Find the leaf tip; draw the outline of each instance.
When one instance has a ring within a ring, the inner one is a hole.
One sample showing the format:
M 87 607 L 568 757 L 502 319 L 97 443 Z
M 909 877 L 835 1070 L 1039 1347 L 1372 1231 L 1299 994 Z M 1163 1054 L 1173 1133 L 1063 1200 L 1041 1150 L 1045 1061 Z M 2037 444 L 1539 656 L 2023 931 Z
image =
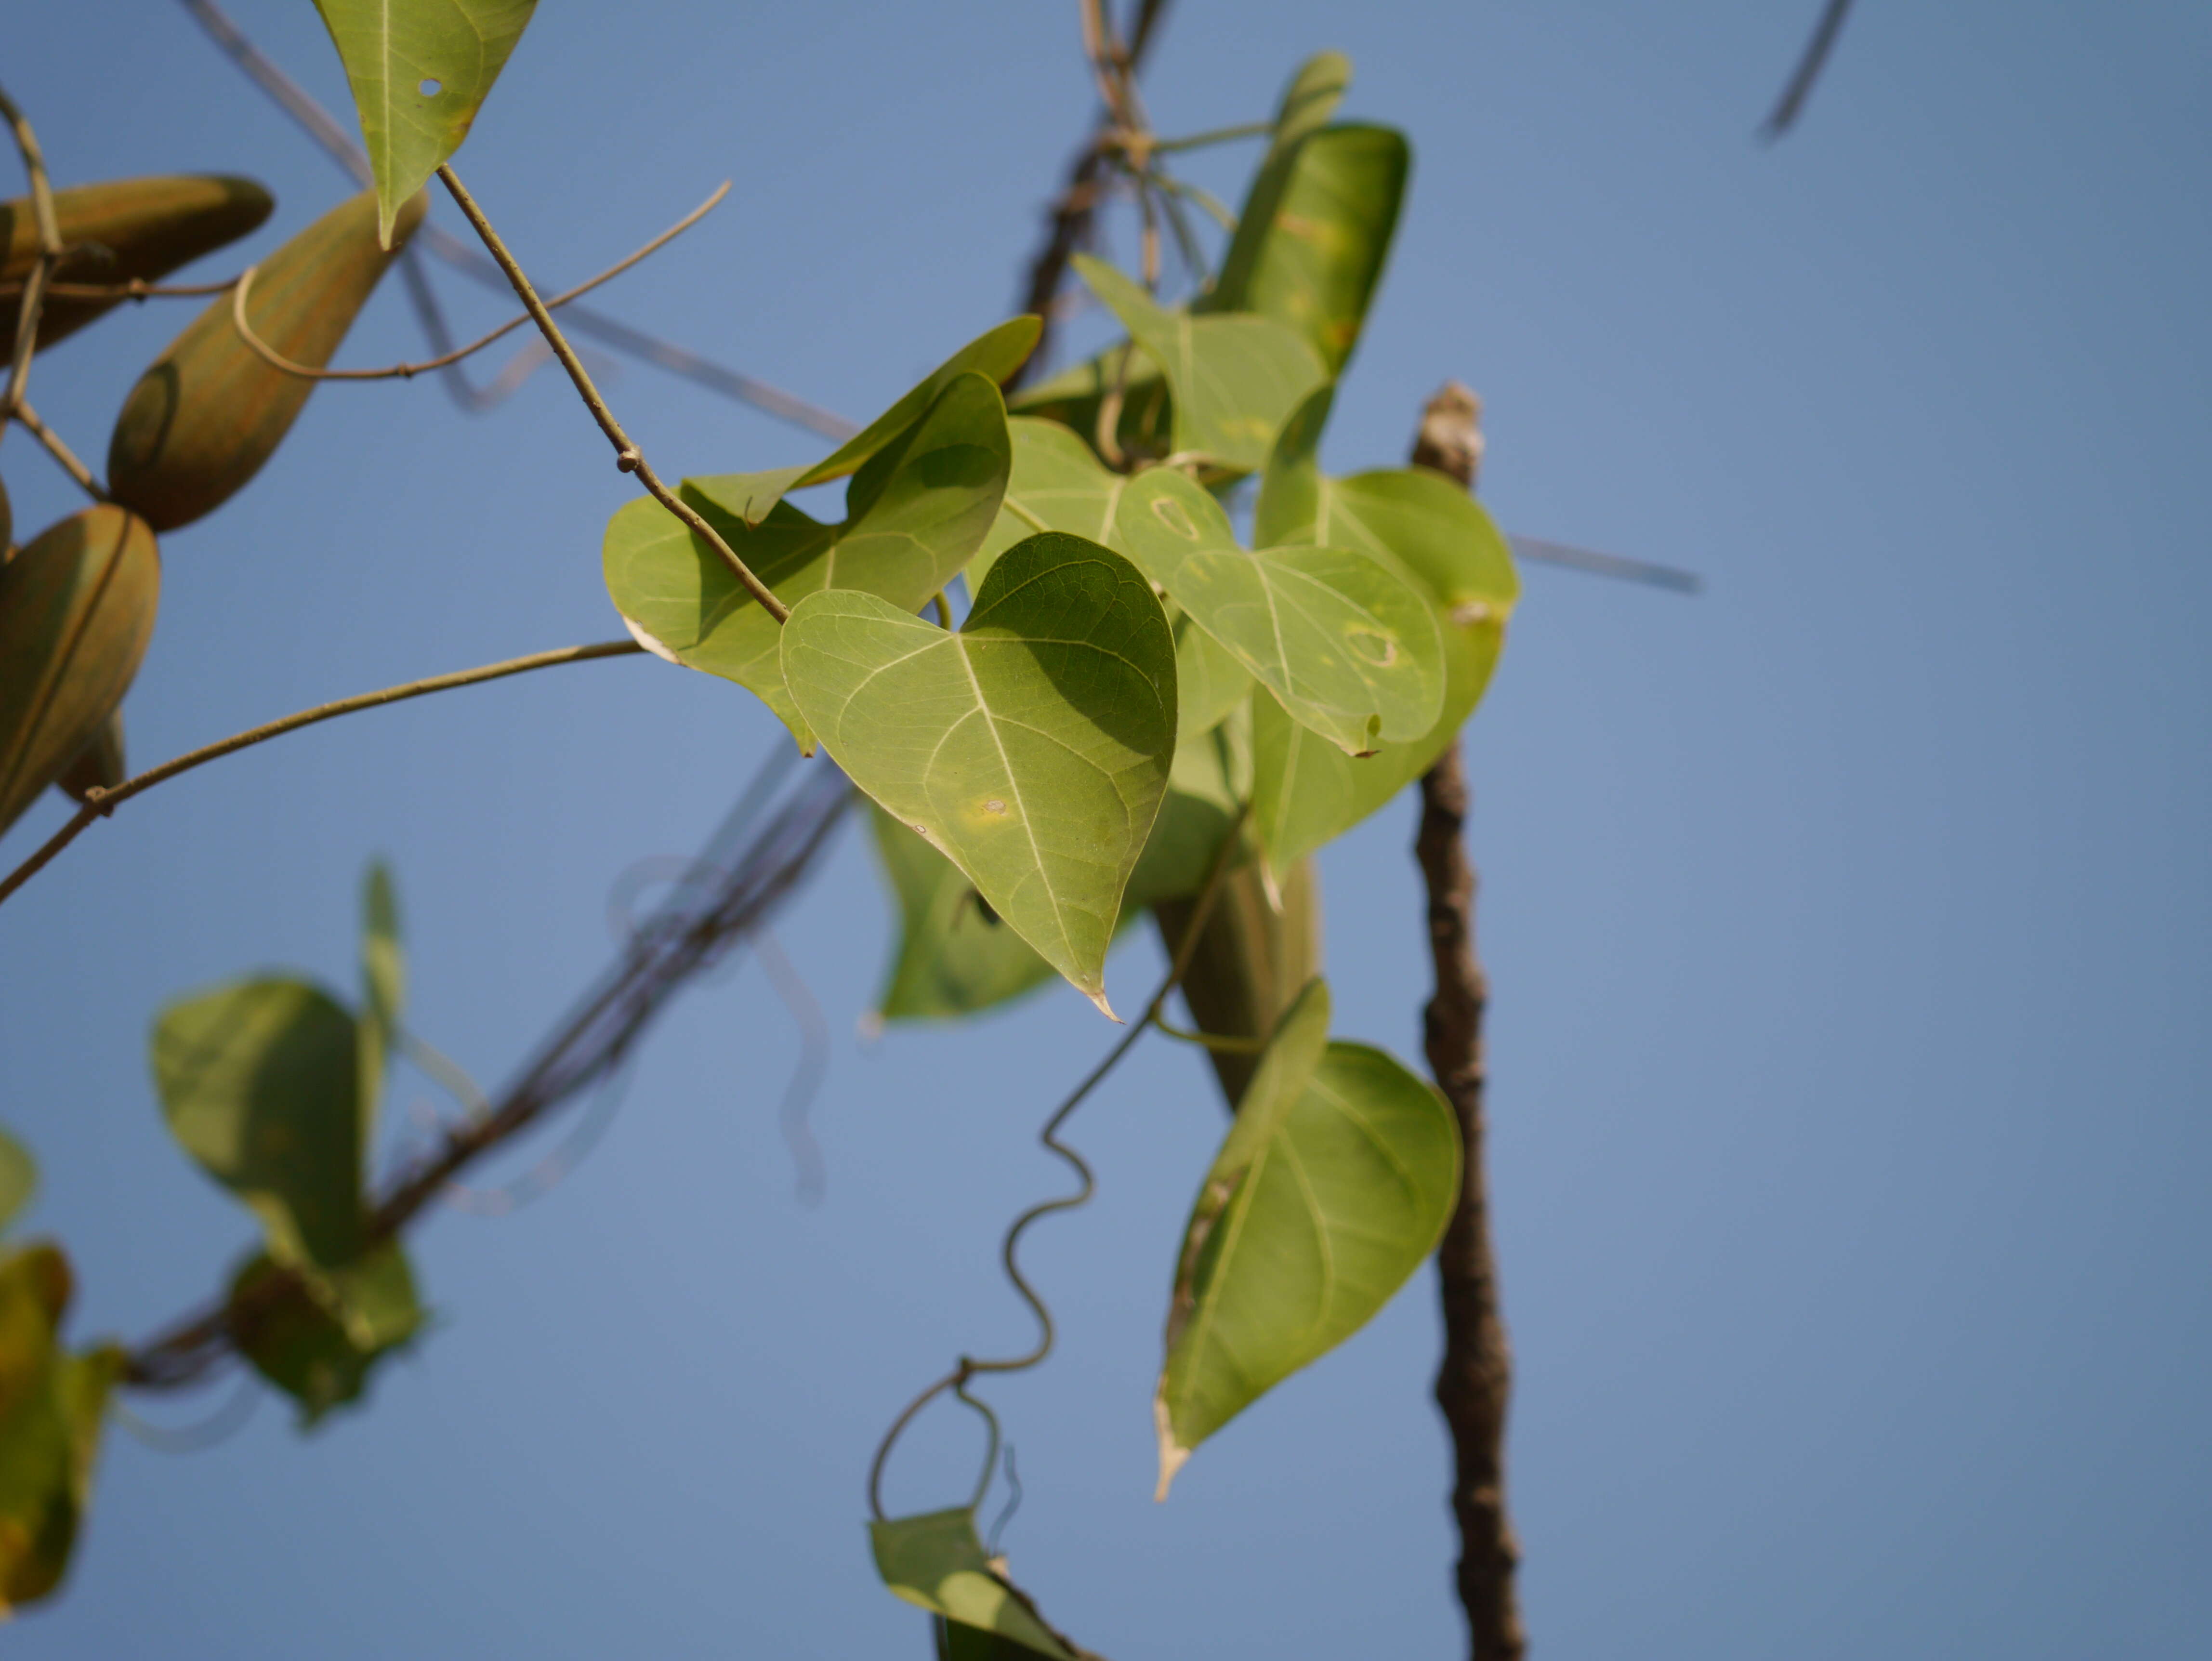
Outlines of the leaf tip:
M 1155 1397 L 1154 1410 L 1159 1455 L 1159 1473 L 1154 1498 L 1157 1504 L 1167 1500 L 1173 1480 L 1190 1457 L 1191 1450 L 1177 1442 L 1173 1427 L 1171 1413 L 1162 1390 Z
M 1098 989 L 1081 988 L 1085 994 L 1107 1019 L 1117 1025 L 1127 1025 L 1112 1009 L 1102 986 Z

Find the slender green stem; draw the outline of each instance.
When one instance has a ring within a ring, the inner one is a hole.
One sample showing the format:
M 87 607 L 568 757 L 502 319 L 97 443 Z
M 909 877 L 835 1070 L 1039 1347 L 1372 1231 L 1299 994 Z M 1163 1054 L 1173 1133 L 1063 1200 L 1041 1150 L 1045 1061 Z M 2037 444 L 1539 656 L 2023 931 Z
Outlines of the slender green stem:
M 940 589 L 933 596 L 932 604 L 938 621 L 941 628 L 949 632 L 953 627 L 950 606 L 945 592 Z
M 1214 1034 L 1177 1027 L 1162 1016 L 1154 1016 L 1151 1025 L 1167 1037 L 1203 1047 L 1212 1051 L 1235 1054 L 1257 1054 L 1266 1050 L 1267 1040 L 1263 1037 Z
M 95 820 L 111 814 L 122 802 L 204 764 L 300 728 L 354 712 L 556 665 L 643 653 L 644 648 L 628 639 L 564 648 L 396 685 L 319 705 L 246 730 L 175 758 L 110 788 L 88 791 L 84 806 L 0 884 L 0 903 L 13 895 Z
M 790 615 L 785 605 L 703 517 L 665 485 L 607 405 L 581 362 L 526 274 L 449 164 L 438 167 L 439 177 L 535 321 L 599 426 L 616 450 L 617 468 L 635 474 L 654 499 L 710 545 L 761 606 L 781 624 Z
M 1275 130 L 1273 122 L 1261 121 L 1218 128 L 1177 138 L 1151 141 L 1148 147 L 1152 154 L 1174 153 L 1250 138 L 1271 136 Z
M 1018 1242 L 1026 1230 L 1042 1217 L 1086 1204 L 1097 1185 L 1091 1167 L 1078 1152 L 1058 1139 L 1058 1132 L 1090 1093 L 1118 1065 L 1149 1027 L 1158 1024 L 1166 1002 L 1188 973 L 1206 922 L 1220 892 L 1250 808 L 1246 803 L 1224 833 L 1194 904 L 1191 919 L 1167 973 L 1149 1000 L 1144 1013 L 1060 1104 L 1039 1132 L 1042 1145 L 1066 1161 L 1078 1173 L 1081 1187 L 1073 1195 L 1042 1202 L 1024 1210 L 1010 1226 L 1001 1244 L 1003 1272 L 1040 1323 L 1040 1336 L 1031 1350 L 1018 1357 L 986 1360 L 963 1355 L 953 1369 L 926 1388 L 898 1415 L 879 1445 L 869 1469 L 868 1499 L 874 1517 L 884 1519 L 880 1484 L 888 1457 L 905 1429 L 929 1402 L 948 1390 L 965 1394 L 966 1384 L 979 1374 L 1024 1371 L 1040 1364 L 1049 1355 L 1056 1337 L 1051 1311 L 1022 1273 L 1018 1260 Z
M 406 378 L 457 364 L 534 319 L 528 311 L 510 319 L 471 344 L 428 360 L 368 369 L 325 369 L 295 362 L 277 352 L 252 329 L 246 316 L 247 296 L 257 268 L 249 266 L 230 286 L 233 289 L 233 324 L 243 342 L 266 363 L 288 375 L 314 380 L 374 380 Z M 620 261 L 583 283 L 544 302 L 545 311 L 558 309 L 636 265 L 701 220 L 724 199 L 732 186 L 726 180 L 695 210 Z
M 1223 230 L 1233 235 L 1237 228 L 1237 216 L 1217 198 L 1203 187 L 1154 168 L 1151 174 L 1153 180 L 1170 195 L 1191 201 L 1211 216 Z

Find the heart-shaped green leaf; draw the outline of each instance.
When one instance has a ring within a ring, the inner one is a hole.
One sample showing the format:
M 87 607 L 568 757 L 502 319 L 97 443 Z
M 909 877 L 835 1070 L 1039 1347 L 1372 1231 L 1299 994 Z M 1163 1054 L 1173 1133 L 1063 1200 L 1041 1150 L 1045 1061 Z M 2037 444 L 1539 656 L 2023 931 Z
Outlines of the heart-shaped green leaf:
M 1010 1640 L 1028 1651 L 1064 1661 L 1078 1661 L 1082 1652 L 1044 1622 L 1033 1603 L 993 1564 L 977 1533 L 971 1508 L 963 1507 L 871 1523 L 871 1542 L 878 1573 L 887 1588 L 902 1599 L 950 1621 Z
M 1113 310 L 1133 340 L 1160 367 L 1173 396 L 1173 444 L 1177 452 L 1198 455 L 1219 472 L 1231 475 L 1255 471 L 1264 463 L 1279 426 L 1328 375 L 1314 348 L 1291 329 L 1269 318 L 1233 313 L 1198 316 L 1161 307 L 1142 288 L 1108 264 L 1079 254 L 1073 263 L 1102 301 Z
M 1353 761 L 1297 724 L 1271 698 L 1255 698 L 1254 820 L 1270 868 L 1279 871 L 1369 816 L 1435 762 L 1478 703 L 1498 658 L 1505 624 L 1520 591 L 1505 541 L 1480 505 L 1443 476 L 1419 469 L 1380 471 L 1334 480 L 1321 474 L 1314 453 L 1328 395 L 1322 392 L 1286 423 L 1264 475 L 1255 511 L 1255 538 L 1289 543 L 1321 542 L 1361 551 L 1402 573 L 1431 601 L 1437 618 L 1446 674 L 1443 708 L 1432 729 L 1416 740 L 1381 745 L 1374 756 Z
M 686 490 L 752 526 L 763 523 L 787 492 L 851 475 L 912 428 L 957 376 L 978 373 L 998 386 L 1010 378 L 1032 352 L 1042 326 L 1035 315 L 1024 315 L 1004 322 L 962 348 L 862 430 L 820 462 L 767 471 L 687 478 Z
M 1354 755 L 1372 751 L 1382 740 L 1418 738 L 1432 728 L 1441 708 L 1444 680 L 1441 642 L 1431 604 L 1395 570 L 1363 552 L 1314 546 L 1290 546 L 1249 552 L 1237 545 L 1225 514 L 1207 491 L 1172 469 L 1157 467 L 1133 478 L 1117 506 L 1118 541 L 1139 567 L 1300 721 Z
M 748 526 L 706 490 L 718 481 L 686 481 L 685 494 L 746 563 L 788 605 L 823 589 L 862 591 L 911 613 L 942 589 L 973 554 L 997 516 L 1010 468 L 1010 447 L 1000 393 L 988 376 L 964 370 L 948 378 L 922 415 L 867 461 L 848 490 L 848 517 L 841 525 L 821 525 L 787 502 L 778 502 L 758 526 Z M 781 628 L 754 600 L 708 545 L 650 498 L 639 498 L 618 510 L 608 525 L 602 558 L 610 594 L 633 629 L 687 666 L 732 680 L 755 692 L 785 721 L 805 751 L 811 753 L 814 736 L 786 690 L 779 659 Z
M 1176 738 L 1174 645 L 1163 610 L 1141 574 L 1120 555 L 1076 537 L 1045 532 L 1008 550 L 993 567 L 959 632 L 943 631 L 876 596 L 834 588 L 800 599 L 781 633 L 782 673 L 800 713 L 855 784 L 954 861 L 999 916 L 1108 1014 L 1102 972 L 1126 888 L 1164 794 Z
M 123 1353 L 110 1345 L 76 1356 L 62 1348 L 58 1331 L 71 1295 L 71 1272 L 58 1248 L 39 1242 L 0 1256 L 0 1617 L 49 1595 L 62 1583 L 89 1497 L 107 1395 L 125 1363 Z
M 1178 1260 L 1155 1413 L 1159 1438 L 1161 1497 L 1193 1448 L 1276 1384 L 1335 1347 L 1376 1314 L 1436 1247 L 1458 1194 L 1461 1154 L 1456 1123 L 1437 1092 L 1383 1052 L 1364 1045 L 1326 1042 L 1328 996 L 1316 980 L 1283 1015 L 1194 1205 Z
M 4 1231 L 28 1204 L 37 1189 L 38 1174 L 35 1160 L 21 1141 L 3 1128 L 0 1128 L 0 1231 Z
M 1054 968 L 983 902 L 965 874 L 908 825 L 872 803 L 873 840 L 899 910 L 900 940 L 877 1005 L 877 1013 L 886 1021 L 963 1016 L 1011 1001 L 1054 978 Z
M 362 1098 L 361 1032 L 353 1016 L 319 989 L 297 980 L 271 977 L 234 983 L 169 1005 L 158 1018 L 152 1038 L 152 1066 L 170 1131 L 204 1171 L 253 1210 L 262 1221 L 271 1253 L 280 1262 L 337 1268 L 355 1259 L 366 1242 L 365 1215 L 361 1199 L 363 1153 L 372 1107 Z
M 406 1347 L 425 1322 L 409 1264 L 398 1244 L 387 1240 L 343 1268 L 319 1272 L 283 1269 L 262 1254 L 250 1259 L 234 1279 L 230 1296 L 232 1333 L 240 1349 L 261 1376 L 298 1403 L 300 1429 L 311 1429 L 331 1410 L 359 1399 L 378 1360 Z
M 46 531 L 0 567 L 0 831 L 3 831 L 99 735 L 133 679 L 154 626 L 161 574 L 155 536 L 144 521 L 112 504 L 85 509 Z
M 899 912 L 899 937 L 875 1012 L 884 1020 L 961 1017 L 1010 1001 L 1054 977 L 1054 969 L 1014 930 L 1005 926 L 960 870 L 913 830 L 871 802 L 873 837 Z M 1182 740 L 1175 752 L 1167 793 L 1126 891 L 1116 938 L 1136 921 L 1143 908 L 1194 894 L 1202 886 L 1221 840 L 1234 827 L 1238 803 L 1249 793 L 1251 770 L 1249 718 Z
M 1013 457 L 1008 486 L 996 521 L 966 572 L 971 588 L 979 587 L 997 553 L 1030 535 L 1049 530 L 1078 535 L 1127 554 L 1118 536 L 1115 511 L 1128 479 L 1101 465 L 1087 445 L 1059 422 L 1018 416 L 1008 420 Z M 1251 677 L 1227 651 L 1178 612 L 1170 612 L 1177 653 L 1178 697 L 1184 733 L 1209 730 L 1246 700 Z
M 533 14 L 536 0 L 315 0 L 344 66 L 361 123 L 380 205 L 380 241 L 388 248 L 398 210 L 458 149 Z
M 1030 417 L 1010 417 L 1007 423 L 1011 449 L 1010 475 L 999 515 L 966 572 L 971 589 L 979 589 L 992 563 L 1006 549 L 1042 531 L 1063 532 L 1112 547 L 1115 509 L 1126 478 L 1102 465 L 1088 446 L 1060 422 Z

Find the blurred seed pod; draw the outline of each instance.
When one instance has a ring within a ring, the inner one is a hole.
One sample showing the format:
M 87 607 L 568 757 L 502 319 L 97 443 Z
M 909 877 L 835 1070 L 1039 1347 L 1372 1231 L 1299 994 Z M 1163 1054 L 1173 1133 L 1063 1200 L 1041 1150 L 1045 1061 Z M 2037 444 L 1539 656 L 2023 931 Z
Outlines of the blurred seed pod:
M 57 781 L 58 789 L 81 805 L 85 804 L 91 789 L 112 790 L 127 778 L 124 730 L 120 709 L 112 713 L 94 739 L 75 757 Z
M 132 681 L 154 627 L 161 582 L 156 538 L 144 521 L 115 505 L 91 507 L 46 530 L 0 569 L 0 830 L 3 830 L 99 737 Z
M 187 524 L 214 510 L 248 482 L 275 452 L 316 384 L 272 368 L 248 346 L 234 328 L 232 296 L 225 295 L 202 313 L 141 377 L 125 404 L 112 435 L 107 465 L 112 496 L 163 532 Z M 257 336 L 280 356 L 309 368 L 326 367 L 367 300 L 428 210 L 420 193 L 402 208 L 390 251 L 378 246 L 376 197 L 363 192 L 304 229 L 258 266 L 247 299 L 247 320 Z
M 87 283 L 124 283 L 134 279 L 152 281 L 255 230 L 268 218 L 275 202 L 264 187 L 251 179 L 221 174 L 134 178 L 56 191 L 56 216 L 66 252 L 53 280 Z M 33 268 L 40 246 L 30 199 L 17 198 L 0 203 L 0 286 L 22 283 Z M 118 298 L 77 298 L 48 295 L 42 310 L 38 344 L 41 350 L 70 335 L 122 302 Z M 13 318 L 12 306 L 0 308 L 0 314 Z
M 1214 1035 L 1263 1039 L 1306 982 L 1321 970 L 1322 954 L 1322 903 L 1318 878 L 1310 858 L 1294 864 L 1279 880 L 1280 909 L 1271 903 L 1256 860 L 1229 872 L 1199 939 L 1181 988 L 1198 1030 Z M 1258 1063 L 1258 1055 L 1212 1051 L 1208 1054 L 1228 1104 L 1233 1110 Z M 1155 905 L 1154 914 L 1164 946 L 1171 955 L 1181 950 L 1195 902 L 1183 899 Z

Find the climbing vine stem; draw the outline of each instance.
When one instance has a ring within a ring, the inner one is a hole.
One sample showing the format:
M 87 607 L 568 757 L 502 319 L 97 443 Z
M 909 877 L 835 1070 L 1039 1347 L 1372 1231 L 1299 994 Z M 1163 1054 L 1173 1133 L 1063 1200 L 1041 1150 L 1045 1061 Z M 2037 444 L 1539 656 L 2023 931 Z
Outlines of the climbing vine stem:
M 1072 1165 L 1080 1182 L 1076 1193 L 1038 1202 L 1020 1214 L 1008 1227 L 1000 1252 L 1004 1273 L 1039 1322 L 1039 1339 L 1030 1351 L 1012 1358 L 983 1360 L 963 1355 L 952 1369 L 924 1389 L 899 1413 L 879 1444 L 869 1468 L 868 1498 L 872 1514 L 880 1521 L 887 1517 L 881 1501 L 882 1478 L 890 1454 L 908 1425 L 937 1396 L 950 1390 L 981 1411 L 988 1412 L 967 1395 L 966 1384 L 978 1375 L 1020 1372 L 1035 1367 L 1048 1358 L 1055 1342 L 1055 1328 L 1050 1311 L 1020 1269 L 1017 1249 L 1027 1228 L 1047 1215 L 1083 1207 L 1096 1189 L 1095 1174 L 1079 1152 L 1059 1139 L 1059 1132 L 1091 1092 L 1111 1073 L 1150 1027 L 1159 1024 L 1165 1004 L 1188 971 L 1202 931 L 1240 846 L 1250 804 L 1245 803 L 1224 833 L 1194 906 L 1191 921 L 1167 972 L 1149 999 L 1145 1012 L 1054 1110 L 1040 1131 L 1039 1142 Z M 992 1421 L 992 1454 L 996 1457 L 997 1427 Z

